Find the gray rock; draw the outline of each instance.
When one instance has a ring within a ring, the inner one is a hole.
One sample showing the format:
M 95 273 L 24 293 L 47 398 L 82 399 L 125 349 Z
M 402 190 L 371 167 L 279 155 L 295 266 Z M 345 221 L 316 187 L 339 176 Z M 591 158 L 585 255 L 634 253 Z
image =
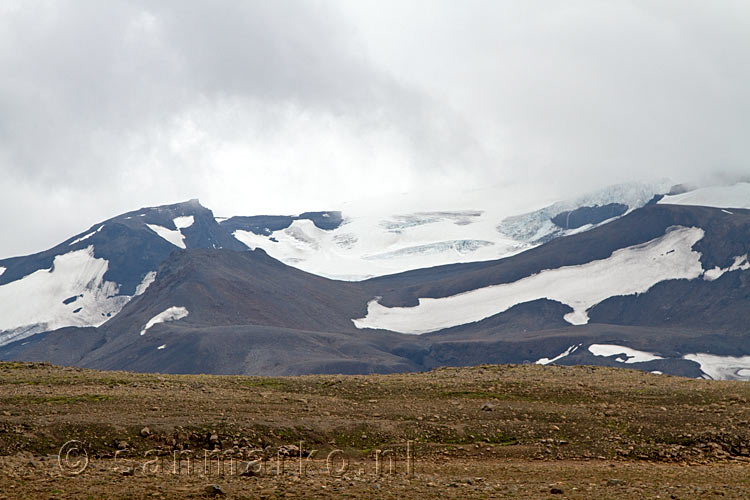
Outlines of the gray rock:
M 213 484 L 206 486 L 204 489 L 204 493 L 209 496 L 212 497 L 220 496 L 224 496 L 225 494 L 224 490 L 218 485 L 214 484 Z

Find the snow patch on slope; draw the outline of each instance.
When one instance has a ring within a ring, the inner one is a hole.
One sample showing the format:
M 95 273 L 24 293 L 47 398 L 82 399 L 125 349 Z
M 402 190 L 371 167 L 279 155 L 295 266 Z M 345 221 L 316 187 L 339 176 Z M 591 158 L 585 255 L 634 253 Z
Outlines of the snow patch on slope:
M 0 286 L 0 302 L 3 306 L 3 313 L 0 319 L 0 346 L 40 332 L 70 326 L 99 326 L 120 310 L 131 297 L 118 295 L 118 284 L 104 280 L 104 275 L 108 269 L 108 261 L 94 257 L 94 248 L 92 244 L 87 248 L 56 256 L 50 269 L 38 270 L 18 280 Z
M 138 296 L 143 294 L 147 289 L 154 281 L 157 273 L 154 271 L 149 271 L 144 277 L 141 283 L 137 287 L 134 296 Z
M 713 281 L 717 279 L 727 272 L 731 272 L 739 270 L 750 270 L 750 263 L 748 260 L 748 254 L 741 256 L 736 256 L 732 265 L 727 268 L 719 268 L 718 266 L 704 272 L 704 280 Z
M 188 316 L 189 312 L 185 307 L 173 306 L 151 318 L 143 328 L 140 333 L 141 336 L 145 334 L 148 330 L 157 324 L 172 321 L 180 320 Z
M 76 244 L 89 238 L 103 229 L 104 225 L 102 225 L 97 229 L 69 243 L 69 246 L 72 246 Z
M 384 329 L 403 333 L 420 334 L 478 321 L 503 312 L 518 304 L 544 298 L 570 305 L 574 310 L 563 318 L 573 325 L 588 323 L 588 309 L 610 297 L 643 293 L 661 281 L 676 279 L 695 279 L 703 274 L 699 252 L 692 251 L 692 246 L 705 235 L 701 228 L 673 227 L 663 236 L 643 244 L 616 250 L 610 257 L 585 264 L 546 270 L 511 283 L 490 286 L 443 298 L 419 298 L 419 305 L 412 307 L 384 307 L 376 299 L 369 302 L 367 316 L 352 320 L 357 328 Z
M 704 373 L 705 377 L 716 380 L 750 380 L 750 356 L 735 357 L 729 356 L 721 356 L 704 353 L 697 353 L 684 355 L 683 359 L 693 361 L 699 364 L 701 369 Z
M 180 230 L 173 230 L 166 228 L 162 226 L 151 224 L 146 224 L 147 227 L 153 231 L 158 235 L 170 243 L 180 248 L 185 249 L 184 237 Z
M 594 355 L 604 357 L 616 356 L 615 361 L 628 364 L 646 362 L 656 360 L 665 359 L 655 354 L 643 351 L 632 349 L 624 346 L 605 344 L 592 344 L 587 349 Z
M 169 229 L 165 227 L 153 224 L 147 224 L 145 225 L 158 235 L 170 243 L 182 249 L 187 249 L 184 241 L 185 237 L 180 230 L 190 227 L 194 224 L 194 216 L 181 216 L 173 219 L 173 223 L 177 229 L 175 230 Z
M 173 219 L 173 223 L 178 230 L 190 227 L 194 224 L 194 216 L 190 215 L 191 216 L 183 216 L 177 217 Z
M 729 186 L 718 186 L 702 188 L 691 191 L 681 194 L 669 196 L 665 196 L 658 202 L 661 204 L 668 204 L 698 206 L 705 206 L 721 208 L 741 208 L 750 209 L 750 183 L 746 182 L 742 182 Z
M 571 346 L 560 354 L 552 358 L 541 358 L 535 362 L 535 364 L 546 365 L 553 363 L 571 354 L 577 350 L 582 344 L 579 344 Z
M 624 346 L 605 344 L 592 344 L 588 349 L 593 355 L 605 357 L 617 356 L 616 361 L 628 364 L 645 362 L 666 359 L 682 359 L 696 362 L 703 373 L 703 378 L 718 380 L 750 380 L 750 356 L 722 356 L 705 353 L 697 353 L 687 354 L 677 358 L 665 358 L 652 353 L 636 350 Z

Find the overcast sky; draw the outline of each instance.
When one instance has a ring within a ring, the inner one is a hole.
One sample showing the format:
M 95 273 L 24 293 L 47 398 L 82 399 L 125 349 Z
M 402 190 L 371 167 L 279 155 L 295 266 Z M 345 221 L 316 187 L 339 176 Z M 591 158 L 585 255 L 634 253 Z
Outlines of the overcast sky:
M 232 1 L 0 0 L 0 257 L 42 250 L 110 216 L 141 207 L 198 198 L 218 215 L 243 215 L 337 208 L 344 200 L 406 192 L 421 193 L 495 185 L 500 193 L 538 190 L 540 199 L 561 198 L 610 183 L 660 177 L 697 181 L 750 173 L 750 3 L 746 0 L 547 1 L 387 0 Z

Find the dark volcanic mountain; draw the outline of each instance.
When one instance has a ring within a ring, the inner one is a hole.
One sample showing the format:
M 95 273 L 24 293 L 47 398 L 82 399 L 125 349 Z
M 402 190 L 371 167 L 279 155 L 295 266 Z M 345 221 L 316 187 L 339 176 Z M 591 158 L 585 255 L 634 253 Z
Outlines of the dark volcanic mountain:
M 409 212 L 393 214 L 389 208 L 378 215 L 347 215 L 337 211 L 307 212 L 297 215 L 264 215 L 217 218 L 197 201 L 141 209 L 106 220 L 46 251 L 37 254 L 0 260 L 0 346 L 42 332 L 70 326 L 99 326 L 119 312 L 132 298 L 141 294 L 154 279 L 157 269 L 176 249 L 227 249 L 239 251 L 261 248 L 277 259 L 297 268 L 323 276 L 354 280 L 440 264 L 496 259 L 534 246 L 533 240 L 543 234 L 549 240 L 572 231 L 554 227 L 551 221 L 561 210 L 609 200 L 618 200 L 632 209 L 644 205 L 660 185 L 632 184 L 611 187 L 569 202 L 563 202 L 523 216 L 509 225 L 520 234 L 513 240 L 497 226 L 505 216 L 494 211 L 468 210 L 437 212 Z
M 436 366 L 507 362 L 580 363 L 622 366 L 695 377 L 746 378 L 750 373 L 750 330 L 746 313 L 750 298 L 750 210 L 652 203 L 592 230 L 559 238 L 522 253 L 500 260 L 433 267 L 357 282 L 334 281 L 282 264 L 259 249 L 254 251 L 190 247 L 173 252 L 159 267 L 154 283 L 98 328 L 66 328 L 36 335 L 0 348 L 1 359 L 42 360 L 97 368 L 184 373 L 198 372 L 267 374 L 387 372 L 430 369 Z M 234 220 L 247 226 L 254 221 Z
M 184 203 L 143 209 L 118 216 L 100 223 L 47 251 L 28 256 L 0 260 L 0 344 L 35 333 L 66 326 L 96 326 L 115 315 L 131 297 L 139 295 L 154 278 L 154 271 L 175 250 L 181 248 L 201 248 L 243 250 L 247 248 L 217 223 L 211 210 L 201 206 L 196 199 Z

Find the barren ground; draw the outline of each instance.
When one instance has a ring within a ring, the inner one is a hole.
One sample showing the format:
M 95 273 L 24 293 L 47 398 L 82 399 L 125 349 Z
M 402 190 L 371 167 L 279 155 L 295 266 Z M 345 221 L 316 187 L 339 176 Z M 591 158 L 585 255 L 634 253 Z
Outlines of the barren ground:
M 0 498 L 198 498 L 210 496 L 230 498 L 581 498 L 750 498 L 750 384 L 685 379 L 625 370 L 592 367 L 492 366 L 442 369 L 422 374 L 272 378 L 228 376 L 135 374 L 54 367 L 46 364 L 4 363 L 0 365 Z M 78 475 L 75 466 L 84 463 L 75 451 L 58 456 L 61 445 L 73 439 L 88 455 L 88 466 Z M 411 447 L 413 474 L 407 468 L 407 442 Z

